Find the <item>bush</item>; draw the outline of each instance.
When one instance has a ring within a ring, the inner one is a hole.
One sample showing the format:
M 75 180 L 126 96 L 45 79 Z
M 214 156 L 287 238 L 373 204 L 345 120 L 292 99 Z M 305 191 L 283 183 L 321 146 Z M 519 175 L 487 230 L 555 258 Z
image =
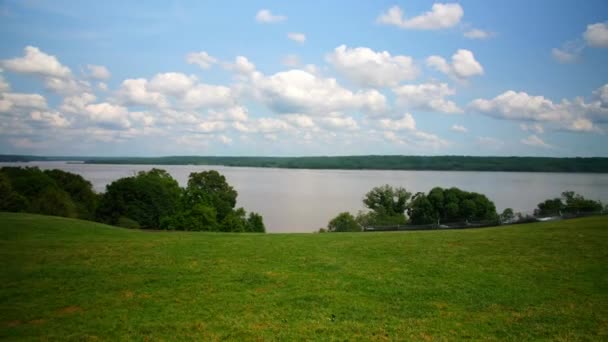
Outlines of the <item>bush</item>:
M 343 212 L 329 222 L 328 227 L 328 231 L 333 232 L 357 232 L 362 231 L 362 227 L 357 223 L 355 219 L 351 214 L 347 212 Z

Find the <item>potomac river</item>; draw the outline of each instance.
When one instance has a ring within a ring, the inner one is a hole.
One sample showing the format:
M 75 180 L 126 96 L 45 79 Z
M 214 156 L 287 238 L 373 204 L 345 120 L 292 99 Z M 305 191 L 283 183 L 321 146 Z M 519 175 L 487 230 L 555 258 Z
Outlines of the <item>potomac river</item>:
M 105 186 L 113 181 L 154 167 L 167 170 L 184 187 L 190 173 L 214 169 L 226 176 L 227 180 L 238 192 L 237 205 L 262 214 L 269 233 L 294 232 L 312 232 L 326 226 L 329 220 L 341 212 L 349 211 L 354 214 L 363 208 L 362 199 L 365 193 L 376 186 L 386 184 L 405 187 L 410 192 L 427 192 L 434 187 L 455 187 L 484 194 L 496 204 L 499 214 L 504 208 L 511 207 L 516 211 L 531 212 L 539 202 L 549 198 L 559 197 L 562 191 L 571 190 L 591 199 L 608 202 L 608 174 L 552 173 L 453 171 L 391 171 L 369 170 L 318 170 L 182 165 L 111 165 L 55 162 L 32 162 L 28 163 L 0 163 L 0 166 L 37 166 L 43 169 L 59 169 L 81 175 L 92 183 L 97 192 L 105 191 Z

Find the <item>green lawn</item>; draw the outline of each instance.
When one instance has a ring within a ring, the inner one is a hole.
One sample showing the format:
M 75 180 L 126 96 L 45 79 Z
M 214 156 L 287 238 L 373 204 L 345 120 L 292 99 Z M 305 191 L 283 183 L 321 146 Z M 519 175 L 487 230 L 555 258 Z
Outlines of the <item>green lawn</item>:
M 295 340 L 303 339 L 326 340 L 608 340 L 608 216 L 497 228 L 449 231 L 311 234 L 238 234 L 132 231 L 79 220 L 33 215 L 0 213 L 0 339 L 25 340 Z

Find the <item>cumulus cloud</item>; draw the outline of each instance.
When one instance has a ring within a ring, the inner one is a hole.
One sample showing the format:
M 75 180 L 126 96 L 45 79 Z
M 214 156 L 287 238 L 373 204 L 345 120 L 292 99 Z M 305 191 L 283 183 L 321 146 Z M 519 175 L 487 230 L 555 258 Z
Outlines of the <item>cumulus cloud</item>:
M 377 22 L 383 24 L 396 26 L 403 29 L 432 30 L 444 29 L 452 27 L 459 23 L 464 14 L 462 7 L 456 3 L 449 3 L 445 4 L 439 3 L 434 3 L 430 11 L 411 18 L 405 18 L 403 12 L 399 6 L 392 6 L 387 12 L 383 13 L 377 18 Z
M 187 63 L 192 64 L 198 65 L 201 69 L 206 69 L 210 68 L 213 64 L 217 63 L 217 59 L 211 56 L 206 52 L 205 51 L 201 51 L 199 52 L 195 52 L 189 53 L 186 57 L 186 59 Z
M 302 33 L 291 32 L 287 34 L 287 37 L 291 40 L 300 43 L 304 43 L 306 40 L 306 35 Z
M 335 79 L 321 77 L 306 71 L 297 69 L 277 73 L 270 76 L 265 76 L 258 72 L 253 73 L 249 84 L 250 90 L 258 100 L 265 104 L 276 113 L 285 114 L 305 114 L 318 116 L 334 112 L 341 112 L 349 110 L 356 110 L 372 114 L 383 112 L 387 107 L 385 96 L 376 90 L 369 90 L 353 92 L 340 86 Z
M 545 148 L 551 148 L 553 147 L 542 140 L 542 139 L 535 135 L 531 135 L 526 138 L 520 140 L 521 143 L 529 146 Z
M 19 93 L 12 93 L 9 92 L 5 93 L 0 93 L 0 112 L 9 112 L 14 110 L 25 109 L 35 109 L 44 110 L 48 108 L 46 98 L 39 94 Z
M 472 28 L 464 32 L 463 36 L 469 39 L 477 39 L 481 40 L 490 38 L 493 34 L 490 32 L 484 30 Z
M 258 11 L 255 18 L 257 22 L 262 23 L 275 23 L 285 21 L 287 20 L 287 17 L 283 15 L 274 15 L 270 10 L 266 9 L 263 9 Z
M 426 59 L 426 65 L 448 75 L 461 79 L 465 79 L 477 75 L 483 75 L 484 70 L 480 63 L 475 59 L 474 55 L 471 51 L 464 49 L 460 49 L 451 57 L 452 63 L 448 63 L 443 57 L 437 56 L 431 56 Z
M 550 100 L 542 96 L 532 96 L 524 92 L 517 92 L 510 90 L 489 100 L 483 99 L 476 99 L 469 104 L 470 108 L 479 112 L 499 118 L 536 121 L 557 121 L 564 120 L 570 117 L 568 112 L 557 106 Z
M 64 98 L 62 103 L 59 109 L 64 112 L 77 114 L 85 111 L 87 105 L 92 103 L 96 100 L 96 96 L 94 94 L 85 92 L 81 94 L 67 97 Z
M 128 109 L 125 107 L 104 102 L 102 103 L 90 104 L 85 107 L 86 113 L 91 120 L 102 127 L 112 129 L 126 129 L 132 125 L 128 119 L 129 115 Z
M 181 73 L 171 72 L 166 73 L 160 73 L 155 75 L 146 86 L 150 91 L 166 94 L 175 95 L 180 95 L 185 93 L 193 87 L 197 81 L 196 77 L 192 75 L 186 75 Z
M 476 99 L 469 104 L 469 108 L 483 114 L 501 119 L 525 121 L 546 122 L 556 124 L 558 129 L 580 132 L 602 132 L 593 124 L 608 122 L 608 107 L 602 97 L 608 87 L 605 85 L 594 91 L 590 102 L 579 96 L 573 100 L 564 99 L 560 102 L 556 103 L 542 96 L 533 96 L 523 92 L 507 91 L 491 99 Z M 544 130 L 540 125 L 526 125 L 519 126 L 524 130 L 540 133 Z
M 36 122 L 40 122 L 48 126 L 52 127 L 61 128 L 65 128 L 70 126 L 70 122 L 59 112 L 55 111 L 33 111 L 29 114 L 31 119 Z
M 588 25 L 586 30 L 583 35 L 583 37 L 589 46 L 603 48 L 608 48 L 608 23 L 596 23 Z
M 108 69 L 104 66 L 98 65 L 87 65 L 87 68 L 89 76 L 95 79 L 100 80 L 106 80 L 110 78 L 111 74 Z
M 38 48 L 31 46 L 27 46 L 24 50 L 24 56 L 0 61 L 0 65 L 10 71 L 17 73 L 29 74 L 41 77 L 44 81 L 46 88 L 61 95 L 67 95 L 81 92 L 87 90 L 90 86 L 88 82 L 76 79 L 69 68 L 61 64 L 56 57 L 45 53 Z
M 0 65 L 10 71 L 18 73 L 35 74 L 42 76 L 47 76 L 61 78 L 69 77 L 72 73 L 68 67 L 62 65 L 55 56 L 49 55 L 41 51 L 38 47 L 28 46 L 24 49 L 24 56 L 11 59 L 3 60 Z
M 351 117 L 333 116 L 335 117 L 325 117 L 318 120 L 320 125 L 324 127 L 329 129 L 348 130 L 358 130 L 359 126 L 357 122 Z
M 390 119 L 382 119 L 378 121 L 378 125 L 380 129 L 391 131 L 395 131 L 408 130 L 412 131 L 416 129 L 416 124 L 414 119 L 410 113 L 405 113 L 401 119 L 394 120 Z
M 234 106 L 232 107 L 226 108 L 222 110 L 213 110 L 213 109 L 209 111 L 209 116 L 211 120 L 230 121 L 248 121 L 248 111 L 246 107 L 240 106 Z
M 469 130 L 465 127 L 461 125 L 457 125 L 455 124 L 449 129 L 455 132 L 463 133 L 467 133 L 468 131 Z
M 148 80 L 141 78 L 137 79 L 127 79 L 122 82 L 120 87 L 117 92 L 118 97 L 122 103 L 129 105 L 138 105 L 153 106 L 159 108 L 168 107 L 168 100 L 160 92 L 153 92 L 148 89 Z
M 451 89 L 446 83 L 424 83 L 426 84 L 408 85 L 404 85 L 392 89 L 396 96 L 396 102 L 398 106 L 409 109 L 415 109 L 429 111 L 435 111 L 445 113 L 461 113 L 463 112 L 454 102 L 444 99 L 448 96 L 455 95 L 455 90 Z
M 377 52 L 365 47 L 349 48 L 342 44 L 331 53 L 327 57 L 328 62 L 342 75 L 361 86 L 372 87 L 377 87 L 396 86 L 402 81 L 415 79 L 419 72 L 412 57 L 400 55 L 392 56 L 389 52 L 385 51 Z

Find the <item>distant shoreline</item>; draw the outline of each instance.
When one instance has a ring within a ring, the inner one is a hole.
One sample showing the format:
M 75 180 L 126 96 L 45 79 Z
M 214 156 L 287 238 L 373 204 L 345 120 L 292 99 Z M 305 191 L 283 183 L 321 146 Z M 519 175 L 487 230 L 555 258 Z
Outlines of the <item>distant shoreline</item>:
M 138 157 L 96 157 L 82 156 L 74 157 L 46 156 L 8 155 L 0 155 L 0 162 L 64 161 L 90 164 L 143 165 L 198 165 L 238 167 L 279 168 L 289 169 L 338 170 L 398 170 L 421 171 L 467 171 L 524 172 L 588 173 L 608 173 L 608 158 L 597 157 L 581 158 L 517 157 L 483 157 L 461 156 L 404 156 L 390 155 L 306 157 L 230 157 L 196 156 Z

